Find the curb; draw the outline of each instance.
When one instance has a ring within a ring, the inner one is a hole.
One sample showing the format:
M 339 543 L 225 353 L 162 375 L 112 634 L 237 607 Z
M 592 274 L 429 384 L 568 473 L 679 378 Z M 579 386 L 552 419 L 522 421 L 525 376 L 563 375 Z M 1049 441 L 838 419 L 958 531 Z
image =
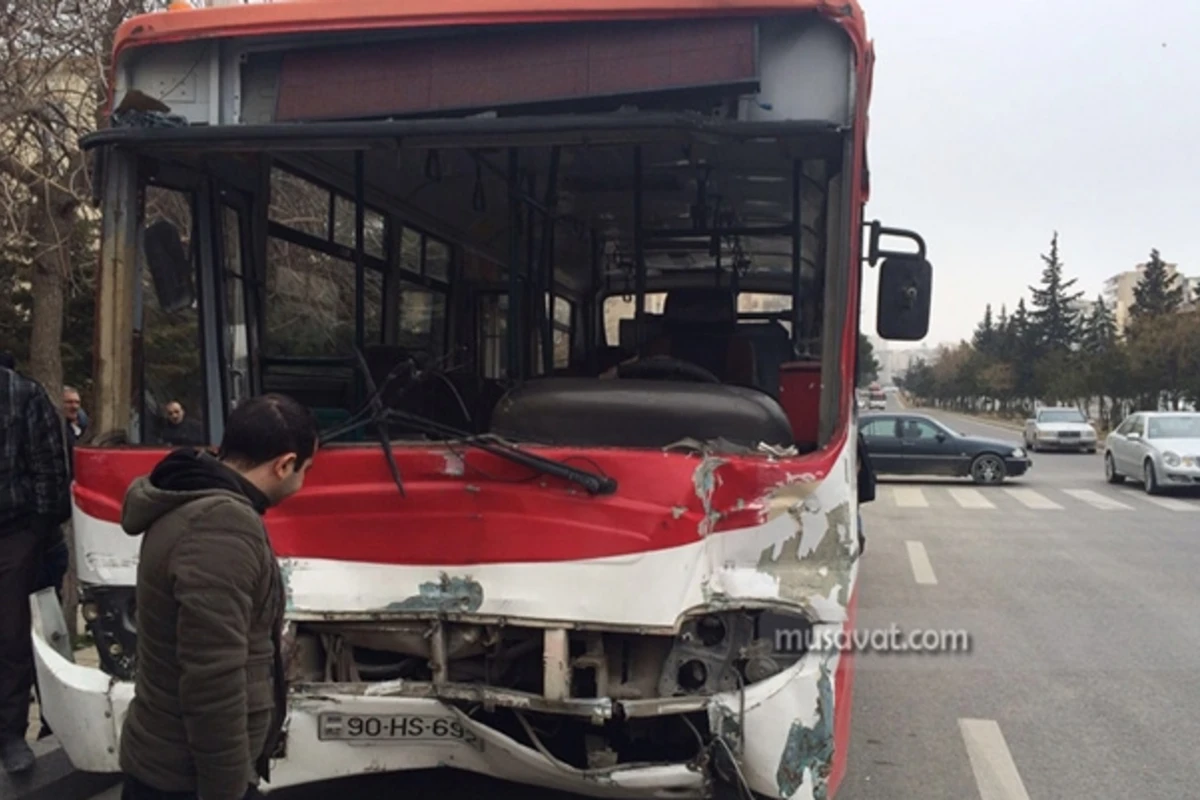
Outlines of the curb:
M 0 800 L 85 800 L 119 783 L 122 778 L 121 773 L 92 773 L 75 770 L 61 746 L 31 743 L 37 757 L 33 769 L 26 773 L 18 775 L 10 775 L 0 772 Z

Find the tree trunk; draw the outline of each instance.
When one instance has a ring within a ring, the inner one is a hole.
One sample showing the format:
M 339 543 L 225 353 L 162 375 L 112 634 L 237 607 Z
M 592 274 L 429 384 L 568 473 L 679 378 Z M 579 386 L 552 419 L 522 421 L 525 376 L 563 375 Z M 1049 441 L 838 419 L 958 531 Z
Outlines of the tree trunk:
M 75 225 L 76 203 L 74 198 L 51 185 L 44 187 L 43 201 L 33 212 L 35 216 L 31 227 L 37 250 L 31 277 L 32 304 L 30 350 L 30 375 L 44 386 L 56 406 L 60 408 L 63 381 L 61 356 L 64 307 L 67 283 L 70 273 L 70 238 Z

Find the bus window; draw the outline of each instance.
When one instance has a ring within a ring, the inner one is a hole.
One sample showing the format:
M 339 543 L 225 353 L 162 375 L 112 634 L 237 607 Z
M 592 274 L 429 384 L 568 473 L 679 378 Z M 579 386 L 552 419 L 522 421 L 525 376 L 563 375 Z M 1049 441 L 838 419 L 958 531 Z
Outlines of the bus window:
M 268 242 L 265 311 L 264 354 L 269 357 L 326 357 L 351 354 L 354 346 L 355 297 L 354 265 L 333 256 L 272 237 Z M 375 301 L 382 304 L 381 291 Z
M 140 367 L 141 389 L 134 398 L 137 440 L 146 444 L 203 444 L 206 440 L 206 427 L 204 418 L 205 390 L 198 301 L 194 300 L 188 307 L 168 312 L 160 307 L 149 268 L 143 256 L 141 271 L 141 360 Z M 150 185 L 145 192 L 145 224 L 149 226 L 160 220 L 170 221 L 176 228 L 194 269 L 196 264 L 196 245 L 193 235 L 192 194 Z
M 247 295 L 243 262 L 243 245 L 241 220 L 237 210 L 224 204 L 221 208 L 221 224 L 225 293 L 224 330 L 224 354 L 229 408 L 233 408 L 251 394 L 249 350 L 247 315 Z
M 440 358 L 445 352 L 446 301 L 445 294 L 401 280 L 399 290 L 398 314 L 395 343 L 400 346 L 427 354 L 433 358 Z
M 635 318 L 636 306 L 634 295 L 613 295 L 605 299 L 603 308 L 605 331 L 605 340 L 609 346 L 622 346 L 620 335 L 620 320 L 631 320 Z M 666 297 L 666 292 L 646 293 L 645 300 L 645 313 L 658 315 L 662 313 Z
M 356 244 L 355 231 L 356 222 L 355 205 L 352 199 L 341 195 L 336 195 L 334 199 L 334 213 L 333 242 L 353 250 Z M 379 259 L 386 259 L 386 219 L 383 214 L 368 207 L 364 211 L 364 253 Z
M 507 371 L 507 345 L 508 295 L 496 294 L 484 294 L 479 297 L 478 320 L 479 342 L 479 354 L 482 376 L 493 380 L 504 379 Z
M 425 254 L 425 276 L 431 279 L 444 282 L 449 281 L 450 259 L 450 249 L 446 244 L 431 237 L 426 237 Z

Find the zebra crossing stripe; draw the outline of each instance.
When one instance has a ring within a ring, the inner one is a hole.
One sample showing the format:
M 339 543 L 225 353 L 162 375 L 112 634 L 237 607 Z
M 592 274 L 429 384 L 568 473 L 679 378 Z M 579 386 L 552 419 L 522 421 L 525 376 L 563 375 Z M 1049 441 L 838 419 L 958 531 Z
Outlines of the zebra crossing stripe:
M 995 505 L 990 501 L 978 490 L 971 488 L 950 488 L 948 491 L 952 498 L 963 508 L 976 509 L 994 509 Z
M 1102 510 L 1134 510 L 1131 506 L 1127 505 L 1116 500 L 1091 490 L 1081 489 L 1064 489 L 1063 492 L 1072 497 Z
M 893 498 L 896 505 L 900 507 L 928 507 L 929 504 L 920 487 L 906 486 L 895 486 L 893 489 Z
M 1039 510 L 1062 510 L 1063 507 L 1046 497 L 1028 488 L 1006 488 L 1005 491 L 1007 493 L 1027 508 Z

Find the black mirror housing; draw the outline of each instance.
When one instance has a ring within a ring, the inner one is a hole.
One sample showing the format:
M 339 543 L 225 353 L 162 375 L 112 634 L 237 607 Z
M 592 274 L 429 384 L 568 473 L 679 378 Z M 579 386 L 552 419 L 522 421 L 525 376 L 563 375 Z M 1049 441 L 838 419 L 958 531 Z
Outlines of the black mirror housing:
M 902 341 L 919 341 L 928 334 L 931 306 L 932 268 L 929 262 L 920 255 L 894 254 L 884 260 L 880 268 L 876 328 L 879 335 L 885 340 Z
M 143 247 L 145 259 L 151 275 L 154 289 L 160 308 L 168 314 L 190 307 L 195 302 L 195 294 L 192 262 L 183 244 L 177 227 L 169 221 L 161 219 L 146 227 L 143 236 Z

